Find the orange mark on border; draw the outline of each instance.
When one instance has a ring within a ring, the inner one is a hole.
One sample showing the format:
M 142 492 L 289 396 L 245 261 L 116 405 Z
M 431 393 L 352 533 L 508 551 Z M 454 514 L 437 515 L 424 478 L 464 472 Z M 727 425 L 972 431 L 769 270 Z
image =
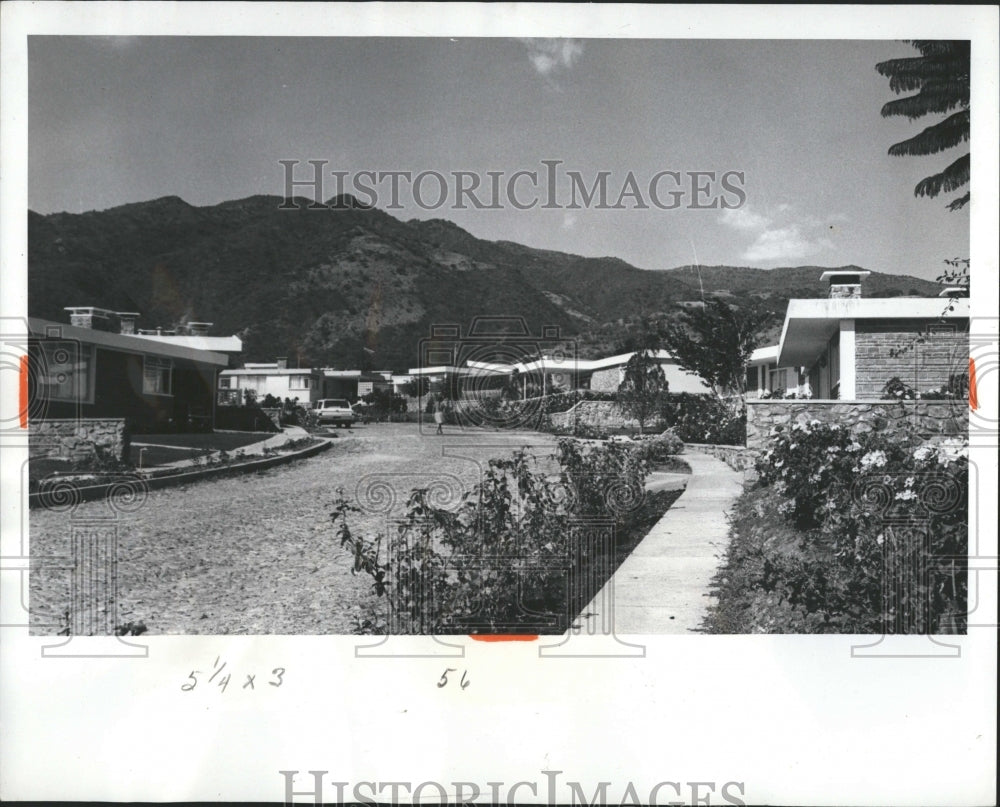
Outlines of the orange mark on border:
M 523 635 L 483 634 L 471 634 L 470 638 L 476 641 L 487 642 L 517 642 L 534 641 L 538 639 L 538 635 Z
M 19 387 L 19 401 L 20 427 L 23 429 L 28 429 L 28 356 L 23 354 L 20 358 Z
M 975 363 L 974 359 L 970 357 L 969 362 L 969 405 L 971 410 L 978 410 L 978 401 L 975 370 Z

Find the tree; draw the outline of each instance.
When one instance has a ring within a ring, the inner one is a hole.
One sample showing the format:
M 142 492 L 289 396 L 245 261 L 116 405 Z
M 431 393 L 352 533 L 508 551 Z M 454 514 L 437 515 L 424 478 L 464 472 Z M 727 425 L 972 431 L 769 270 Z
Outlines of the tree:
M 746 370 L 751 354 L 758 344 L 760 330 L 772 316 L 767 312 L 755 313 L 742 311 L 716 299 L 711 299 L 701 308 L 688 309 L 679 315 L 678 322 L 662 322 L 660 335 L 662 342 L 678 362 L 682 368 L 698 375 L 706 381 L 717 396 L 721 397 L 728 392 L 736 392 L 742 399 L 746 390 Z
M 894 94 L 918 91 L 914 94 L 885 103 L 881 111 L 883 117 L 902 115 L 912 121 L 929 114 L 951 114 L 913 137 L 892 145 L 887 153 L 894 156 L 925 156 L 951 149 L 969 140 L 970 126 L 970 42 L 950 40 L 917 40 L 908 42 L 921 53 L 919 57 L 893 59 L 879 63 L 874 69 L 890 79 L 890 88 Z M 970 175 L 970 156 L 967 152 L 941 171 L 922 180 L 915 186 L 914 195 L 933 198 L 944 192 L 956 191 L 968 184 Z M 969 202 L 971 193 L 967 192 L 947 205 L 950 210 L 960 209 Z
M 634 352 L 625 367 L 624 377 L 617 391 L 617 401 L 622 410 L 639 421 L 639 433 L 642 434 L 646 422 L 652 415 L 660 410 L 664 397 L 668 390 L 668 385 L 662 368 L 649 347 Z
M 430 386 L 426 376 L 421 375 L 412 378 L 405 382 L 400 388 L 403 394 L 409 397 L 420 397 L 428 393 Z

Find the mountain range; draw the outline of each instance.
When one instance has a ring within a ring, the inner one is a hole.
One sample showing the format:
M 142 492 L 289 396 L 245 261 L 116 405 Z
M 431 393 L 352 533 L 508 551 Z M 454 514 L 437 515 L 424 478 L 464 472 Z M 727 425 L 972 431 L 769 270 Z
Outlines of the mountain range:
M 297 209 L 280 209 L 281 198 L 262 195 L 200 208 L 171 196 L 100 211 L 28 215 L 28 306 L 30 315 L 66 322 L 65 306 L 92 306 L 141 313 L 139 328 L 178 327 L 189 321 L 210 321 L 216 334 L 239 334 L 244 340 L 244 360 L 261 362 L 288 355 L 290 365 L 403 369 L 420 364 L 420 345 L 437 325 L 457 325 L 465 333 L 476 316 L 522 317 L 533 334 L 557 328 L 560 340 L 572 342 L 581 357 L 593 357 L 628 348 L 631 326 L 643 315 L 671 316 L 683 307 L 715 295 L 743 309 L 767 311 L 774 316 L 761 338 L 775 342 L 788 298 L 826 296 L 820 275 L 824 268 L 860 270 L 856 267 L 799 266 L 766 270 L 731 266 L 688 266 L 658 270 L 639 269 L 615 257 L 592 258 L 478 238 L 445 219 L 403 221 L 344 196 L 329 201 L 330 209 L 308 209 L 308 200 L 299 200 Z M 913 277 L 873 272 L 865 281 L 865 296 L 937 295 L 940 285 Z

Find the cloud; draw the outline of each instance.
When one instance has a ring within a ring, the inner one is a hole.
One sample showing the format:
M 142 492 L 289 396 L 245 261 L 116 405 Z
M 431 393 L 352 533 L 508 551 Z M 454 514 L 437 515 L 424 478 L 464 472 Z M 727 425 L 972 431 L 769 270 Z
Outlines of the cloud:
M 798 225 L 773 229 L 767 229 L 760 233 L 755 241 L 742 255 L 744 259 L 752 261 L 776 261 L 802 258 L 833 246 L 829 239 L 810 237 L 802 233 Z
M 752 231 L 765 228 L 770 224 L 770 220 L 764 216 L 753 212 L 746 206 L 738 208 L 732 208 L 724 209 L 721 216 L 722 223 L 739 230 L 748 231 Z
M 550 78 L 555 74 L 568 70 L 573 67 L 582 55 L 584 50 L 584 45 L 582 41 L 573 39 L 526 39 L 519 40 L 526 49 L 529 61 L 540 75 L 546 78 Z
M 749 206 L 723 210 L 719 219 L 724 225 L 754 238 L 753 242 L 742 251 L 740 259 L 756 262 L 770 262 L 800 259 L 833 247 L 833 243 L 825 235 L 827 227 L 821 221 L 810 215 L 798 215 L 792 205 L 782 202 L 766 214 L 751 210 Z M 836 213 L 831 219 L 840 217 Z

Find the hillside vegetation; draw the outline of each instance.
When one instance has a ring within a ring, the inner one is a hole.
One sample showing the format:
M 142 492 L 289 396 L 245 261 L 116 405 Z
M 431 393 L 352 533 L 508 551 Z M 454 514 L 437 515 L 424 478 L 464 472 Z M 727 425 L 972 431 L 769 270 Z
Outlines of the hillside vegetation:
M 630 323 L 638 316 L 676 311 L 678 306 L 715 294 L 738 306 L 770 311 L 774 316 L 767 336 L 773 337 L 789 297 L 822 297 L 821 266 L 766 270 L 720 266 L 683 267 L 662 271 L 642 270 L 613 257 L 592 258 L 479 239 L 447 220 L 401 221 L 380 210 L 362 207 L 349 197 L 332 200 L 336 210 L 309 210 L 305 199 L 298 210 L 281 210 L 279 197 L 257 196 L 206 207 L 194 207 L 175 196 L 84 214 L 29 214 L 29 314 L 65 322 L 64 306 L 85 305 L 142 312 L 139 327 L 170 327 L 187 320 L 212 321 L 214 334 L 239 334 L 244 340 L 246 361 L 270 360 L 279 354 L 305 365 L 404 369 L 419 364 L 420 344 L 433 324 L 457 324 L 466 329 L 473 317 L 487 315 L 524 317 L 533 334 L 554 325 L 586 358 L 629 347 Z M 936 294 L 937 285 L 915 278 L 874 273 L 866 281 L 866 295 Z

